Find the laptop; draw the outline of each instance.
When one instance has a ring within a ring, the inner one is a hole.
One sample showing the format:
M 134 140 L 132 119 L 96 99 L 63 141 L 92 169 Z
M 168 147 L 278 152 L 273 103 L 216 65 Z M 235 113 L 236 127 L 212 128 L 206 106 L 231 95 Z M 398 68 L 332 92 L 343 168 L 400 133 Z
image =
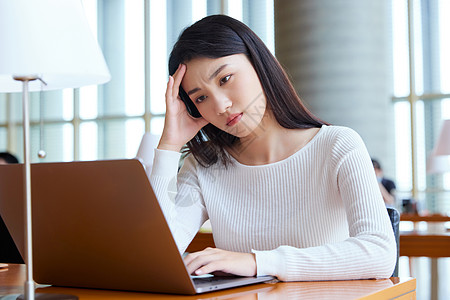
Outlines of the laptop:
M 262 282 L 274 279 L 270 276 L 256 277 L 223 277 L 193 278 L 187 271 L 144 169 L 141 163 L 136 159 L 32 164 L 32 205 L 34 280 L 39 283 L 59 286 L 182 294 L 195 294 Z M 0 214 L 22 257 L 24 257 L 24 240 L 23 167 L 19 165 L 0 165 Z

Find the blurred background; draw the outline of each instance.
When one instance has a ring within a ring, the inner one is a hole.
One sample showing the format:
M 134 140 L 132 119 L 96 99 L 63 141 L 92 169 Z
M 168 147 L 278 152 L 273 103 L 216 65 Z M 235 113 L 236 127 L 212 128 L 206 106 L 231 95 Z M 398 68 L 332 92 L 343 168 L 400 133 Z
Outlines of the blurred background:
M 353 128 L 361 135 L 371 156 L 381 163 L 385 175 L 396 183 L 395 205 L 399 210 L 449 216 L 450 209 L 450 170 L 432 170 L 429 162 L 444 120 L 450 118 L 450 0 L 178 0 L 82 0 L 91 27 L 99 42 L 112 75 L 112 80 L 105 85 L 48 92 L 34 92 L 31 96 L 32 162 L 42 162 L 131 158 L 135 157 L 144 132 L 160 134 L 163 127 L 165 107 L 164 93 L 168 77 L 167 66 L 168 55 L 181 30 L 204 16 L 221 13 L 229 15 L 244 22 L 257 33 L 286 69 L 303 101 L 318 116 L 328 122 Z M 0 151 L 10 151 L 22 161 L 21 94 L 0 94 Z M 441 282 L 448 281 L 449 264 L 447 258 L 443 258 L 445 266 L 439 268 Z M 423 287 L 419 299 L 429 299 L 430 295 L 428 283 Z M 42 147 L 48 154 L 44 159 L 38 158 L 37 153 Z M 429 261 L 418 263 L 427 269 Z

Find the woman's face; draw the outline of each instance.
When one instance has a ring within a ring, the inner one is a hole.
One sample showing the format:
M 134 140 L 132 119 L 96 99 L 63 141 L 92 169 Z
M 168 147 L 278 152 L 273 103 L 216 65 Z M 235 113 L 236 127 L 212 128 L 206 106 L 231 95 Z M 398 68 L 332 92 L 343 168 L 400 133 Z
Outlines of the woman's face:
M 215 59 L 205 58 L 197 58 L 186 63 L 186 72 L 182 81 L 182 86 L 205 120 L 222 130 L 228 133 L 241 138 L 247 136 L 260 126 L 261 121 L 266 111 L 266 99 L 259 79 L 252 65 L 248 59 L 244 54 L 238 54 Z

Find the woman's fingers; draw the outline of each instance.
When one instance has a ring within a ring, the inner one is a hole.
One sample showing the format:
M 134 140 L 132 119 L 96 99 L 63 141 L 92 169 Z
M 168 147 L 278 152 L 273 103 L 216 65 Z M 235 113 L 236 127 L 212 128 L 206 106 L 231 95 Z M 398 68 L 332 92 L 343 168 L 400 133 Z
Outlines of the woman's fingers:
M 202 251 L 190 254 L 185 259 L 185 263 L 189 272 L 196 275 L 201 275 L 210 273 L 221 272 L 243 276 L 252 276 L 256 275 L 256 261 L 254 255 L 250 253 L 244 253 L 232 252 L 214 248 L 208 248 Z
M 205 253 L 210 252 L 208 251 L 215 248 L 208 247 L 204 249 L 204 250 L 196 252 L 190 253 L 183 258 L 185 265 L 186 265 L 190 264 L 193 260 Z
M 174 101 L 178 99 L 179 88 L 180 86 L 186 70 L 186 66 L 184 64 L 180 64 L 178 68 L 172 76 L 169 76 L 169 80 L 168 80 L 166 92 L 165 96 L 167 101 Z
M 184 260 L 185 263 L 190 274 L 193 274 L 197 275 L 206 274 L 201 272 L 200 269 L 206 265 L 210 265 L 214 262 L 215 252 L 213 248 L 206 248 L 205 250 L 187 255 Z M 217 270 L 213 270 L 211 271 L 215 271 Z M 205 268 L 202 269 L 205 270 Z M 216 258 L 217 260 L 217 255 Z
M 172 92 L 173 88 L 174 80 L 172 76 L 169 76 L 169 77 L 168 81 L 165 95 L 166 101 L 166 102 L 171 100 L 172 96 Z
M 179 88 L 181 84 L 183 78 L 186 71 L 186 65 L 182 64 L 181 63 L 177 70 L 174 74 L 173 76 L 174 82 L 172 90 L 173 92 L 173 96 L 177 97 L 178 95 Z

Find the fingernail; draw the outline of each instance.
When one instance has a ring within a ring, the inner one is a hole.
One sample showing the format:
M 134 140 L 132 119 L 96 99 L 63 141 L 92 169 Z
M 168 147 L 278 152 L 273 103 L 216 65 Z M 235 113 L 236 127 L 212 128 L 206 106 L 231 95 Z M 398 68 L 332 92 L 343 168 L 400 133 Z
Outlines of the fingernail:
M 195 273 L 198 275 L 201 275 L 203 272 L 199 269 L 198 271 L 197 269 Z

